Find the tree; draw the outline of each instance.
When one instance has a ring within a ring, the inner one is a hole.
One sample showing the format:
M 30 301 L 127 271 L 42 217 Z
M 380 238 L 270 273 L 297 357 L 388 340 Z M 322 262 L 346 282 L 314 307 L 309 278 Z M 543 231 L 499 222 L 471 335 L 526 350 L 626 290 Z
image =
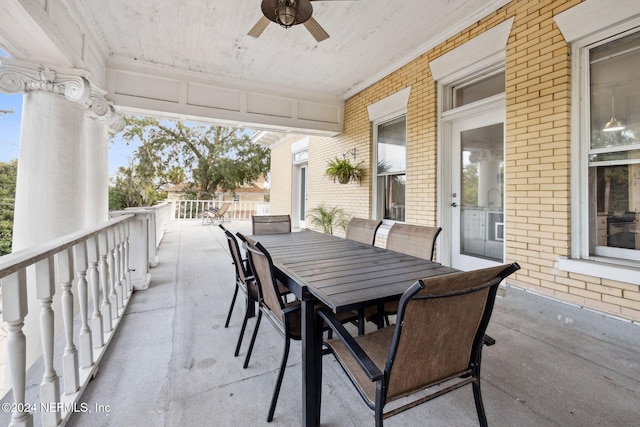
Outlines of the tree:
M 117 175 L 114 179 L 114 186 L 109 188 L 109 210 L 121 210 L 128 207 L 133 207 L 152 206 L 158 201 L 166 198 L 166 192 L 154 188 L 152 180 L 142 178 L 137 173 L 137 166 L 132 161 L 128 167 L 120 167 Z
M 17 159 L 9 162 L 0 162 L 0 256 L 11 253 L 15 195 L 17 172 Z
M 187 183 L 193 197 L 200 199 L 210 199 L 218 190 L 231 191 L 245 183 L 252 182 L 269 171 L 270 161 L 268 148 L 251 143 L 249 136 L 242 130 L 228 127 L 195 125 L 191 126 L 181 122 L 165 120 L 160 121 L 154 118 L 125 117 L 126 125 L 122 138 L 125 143 L 140 141 L 141 145 L 134 154 L 137 163 L 131 167 L 131 173 L 143 187 L 151 186 L 157 190 L 169 184 Z
M 479 182 L 478 177 L 478 163 L 469 163 L 464 165 L 462 175 L 462 204 L 466 206 L 478 206 L 478 186 Z

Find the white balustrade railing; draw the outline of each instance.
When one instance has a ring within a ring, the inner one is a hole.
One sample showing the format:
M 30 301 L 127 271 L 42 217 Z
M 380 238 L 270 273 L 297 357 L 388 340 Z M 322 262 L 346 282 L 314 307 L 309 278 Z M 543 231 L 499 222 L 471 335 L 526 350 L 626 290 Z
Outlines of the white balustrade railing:
M 174 212 L 174 218 L 177 220 L 202 220 L 202 215 L 205 210 L 213 208 L 220 208 L 223 204 L 228 202 L 209 200 L 178 200 L 170 202 L 175 205 Z M 252 215 L 265 215 L 269 213 L 269 203 L 263 202 L 242 202 L 234 201 L 228 210 L 225 218 L 232 220 L 250 219 Z
M 98 365 L 120 322 L 134 288 L 144 288 L 148 283 L 149 253 L 156 253 L 156 246 L 160 240 L 157 227 L 161 221 L 163 234 L 166 226 L 171 205 L 114 213 L 114 218 L 103 224 L 55 240 L 36 248 L 31 248 L 0 257 L 0 282 L 2 286 L 2 315 L 7 331 L 7 373 L 13 396 L 11 426 L 33 426 L 35 413 L 40 414 L 42 426 L 56 426 L 65 424 L 90 379 L 97 373 Z M 26 402 L 27 349 L 29 340 L 41 340 L 43 369 L 38 403 Z M 56 318 L 61 318 L 64 340 L 64 348 L 59 360 L 55 359 L 54 347 Z M 28 301 L 36 298 L 40 311 L 29 313 Z M 56 311 L 56 293 L 61 301 L 60 313 Z M 153 239 L 154 247 L 148 248 L 150 234 L 154 235 Z M 36 327 L 25 328 L 25 321 Z M 61 366 L 61 373 L 57 372 L 55 366 Z M 131 276 L 134 270 L 139 277 Z M 73 310 L 78 307 L 79 314 Z

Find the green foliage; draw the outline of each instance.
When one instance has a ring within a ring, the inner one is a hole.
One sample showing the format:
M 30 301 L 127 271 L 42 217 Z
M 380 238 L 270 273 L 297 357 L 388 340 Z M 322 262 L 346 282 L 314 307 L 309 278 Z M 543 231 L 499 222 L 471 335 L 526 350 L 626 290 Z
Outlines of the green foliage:
M 310 210 L 308 217 L 310 218 L 312 224 L 322 228 L 325 234 L 333 234 L 333 225 L 338 226 L 344 229 L 348 222 L 347 214 L 344 210 L 338 207 L 326 207 L 323 203 L 318 206 Z
M 362 162 L 354 165 L 347 159 L 340 159 L 336 157 L 335 159 L 329 161 L 325 172 L 334 182 L 337 180 L 341 183 L 345 184 L 352 180 L 360 183 L 365 175 L 365 171 L 361 166 Z
M 157 196 L 152 193 L 170 184 L 187 183 L 187 194 L 194 199 L 210 199 L 218 190 L 231 191 L 246 183 L 251 183 L 270 170 L 270 156 L 268 148 L 251 142 L 249 137 L 240 129 L 218 126 L 188 125 L 181 122 L 129 116 L 125 118 L 126 126 L 121 138 L 127 144 L 136 141 L 140 142 L 139 148 L 135 151 L 132 163 L 128 168 L 121 168 L 115 180 L 113 193 L 113 204 L 131 206 L 131 203 L 149 203 Z
M 154 187 L 153 180 L 136 174 L 137 169 L 133 164 L 129 167 L 120 167 L 117 175 L 114 179 L 114 186 L 109 186 L 109 210 L 121 210 L 130 207 L 152 206 L 159 201 L 166 199 L 166 192 L 160 190 Z
M 479 172 L 477 163 L 469 163 L 464 166 L 462 177 L 462 204 L 465 206 L 478 206 L 478 183 L 479 185 L 478 176 Z
M 0 256 L 11 253 L 14 211 L 14 207 L 17 172 L 17 159 L 9 162 L 0 162 Z

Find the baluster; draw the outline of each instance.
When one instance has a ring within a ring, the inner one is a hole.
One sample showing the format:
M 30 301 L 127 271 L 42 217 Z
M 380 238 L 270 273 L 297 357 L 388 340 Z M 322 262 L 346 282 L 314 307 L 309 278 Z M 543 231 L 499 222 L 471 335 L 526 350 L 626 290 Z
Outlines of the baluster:
M 88 276 L 89 286 L 91 293 L 93 308 L 91 327 L 93 347 L 98 348 L 104 346 L 104 336 L 103 319 L 100 310 L 100 287 L 98 266 L 99 256 L 99 246 L 97 237 L 91 237 L 87 242 L 87 253 L 89 264 Z
M 81 325 L 79 337 L 80 368 L 86 368 L 91 367 L 93 363 L 93 353 L 91 331 L 88 322 L 88 303 L 87 282 L 86 278 L 88 265 L 86 242 L 84 241 L 73 247 L 74 258 L 76 271 L 78 295 Z
M 124 228 L 124 223 L 120 223 L 117 228 L 120 240 L 119 250 L 120 258 L 120 273 L 121 292 L 122 306 L 124 306 L 124 302 L 129 298 L 127 279 L 126 281 L 125 256 L 125 243 Z
M 115 245 L 113 229 L 107 230 L 108 246 L 108 250 L 109 256 L 108 260 L 109 268 L 109 283 L 110 285 L 109 298 L 111 310 L 111 315 L 114 320 L 118 318 L 117 296 L 116 293 L 116 283 L 118 279 L 116 269 Z
M 115 282 L 117 302 L 118 313 L 120 313 L 123 306 L 123 289 L 121 279 L 122 275 L 121 250 L 121 239 L 118 226 L 114 226 L 111 230 L 113 234 L 115 246 L 114 247 L 115 271 Z
M 25 409 L 26 355 L 26 338 L 23 332 L 24 320 L 28 312 L 26 291 L 27 287 L 25 270 L 21 270 L 1 279 L 3 303 L 3 319 L 7 325 L 7 356 L 8 372 L 10 376 L 10 382 L 13 394 L 13 399 L 16 409 Z M 33 426 L 33 415 L 25 411 L 13 411 L 10 426 Z
M 44 372 L 40 388 L 40 401 L 45 404 L 50 408 L 57 408 L 57 405 L 60 401 L 60 387 L 58 374 L 55 370 L 53 362 L 54 358 L 54 319 L 55 315 L 51 307 L 55 290 L 55 280 L 54 263 L 53 256 L 36 263 L 36 294 L 41 306 L 40 319 L 40 325 L 44 368 Z M 49 411 L 42 411 L 42 424 L 46 426 L 55 426 L 59 424 L 60 418 L 60 412 L 55 410 Z
M 124 235 L 124 268 L 126 273 L 127 293 L 127 298 L 129 298 L 133 290 L 131 280 L 131 272 L 129 264 L 129 258 L 130 236 L 130 221 L 128 221 L 123 225 Z
M 73 295 L 71 291 L 72 281 L 73 277 L 71 252 L 67 249 L 56 254 L 56 260 L 58 276 L 58 281 L 62 290 L 61 300 L 62 306 L 63 323 L 65 335 L 65 347 L 62 359 L 63 363 L 64 394 L 74 394 L 79 388 L 78 353 L 73 341 Z
M 110 289 L 109 282 L 109 267 L 107 259 L 109 253 L 107 236 L 104 232 L 99 234 L 98 238 L 99 256 L 99 271 L 100 281 L 102 288 L 102 299 L 101 312 L 103 320 L 103 332 L 106 333 L 112 331 L 112 324 L 113 320 L 111 306 L 109 296 Z

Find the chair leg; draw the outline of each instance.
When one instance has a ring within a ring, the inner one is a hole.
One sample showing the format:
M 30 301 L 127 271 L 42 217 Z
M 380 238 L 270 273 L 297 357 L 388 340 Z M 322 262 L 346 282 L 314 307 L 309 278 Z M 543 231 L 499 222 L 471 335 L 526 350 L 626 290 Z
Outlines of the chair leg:
M 472 384 L 473 391 L 475 404 L 480 426 L 482 427 L 486 427 L 488 426 L 487 422 L 481 394 L 480 383 L 480 378 L 478 377 Z
M 374 413 L 375 419 L 375 427 L 383 427 L 383 409 L 382 405 L 376 404 L 375 408 L 374 409 L 375 415 Z
M 259 310 L 255 328 L 252 337 L 248 350 L 243 366 L 243 368 L 247 368 L 251 355 L 257 334 L 259 327 L 262 315 L 262 311 L 260 310 Z
M 237 357 L 239 353 L 246 328 L 246 327 L 250 313 L 250 304 L 254 304 L 250 297 L 247 297 L 247 305 L 242 325 L 238 339 L 234 354 L 235 357 Z
M 358 309 L 358 318 L 357 322 L 358 334 L 359 336 L 364 334 L 365 328 L 365 320 L 364 311 L 362 308 Z
M 272 421 L 280 390 L 282 381 L 288 358 L 289 351 L 290 345 L 290 339 L 287 335 L 285 338 L 285 345 L 280 368 L 279 371 L 271 403 L 267 419 L 268 423 Z
M 226 320 L 225 324 L 225 328 L 227 328 L 228 327 L 235 303 L 237 297 L 238 291 L 238 285 L 236 282 L 236 284 L 233 296 L 231 302 L 228 314 Z

